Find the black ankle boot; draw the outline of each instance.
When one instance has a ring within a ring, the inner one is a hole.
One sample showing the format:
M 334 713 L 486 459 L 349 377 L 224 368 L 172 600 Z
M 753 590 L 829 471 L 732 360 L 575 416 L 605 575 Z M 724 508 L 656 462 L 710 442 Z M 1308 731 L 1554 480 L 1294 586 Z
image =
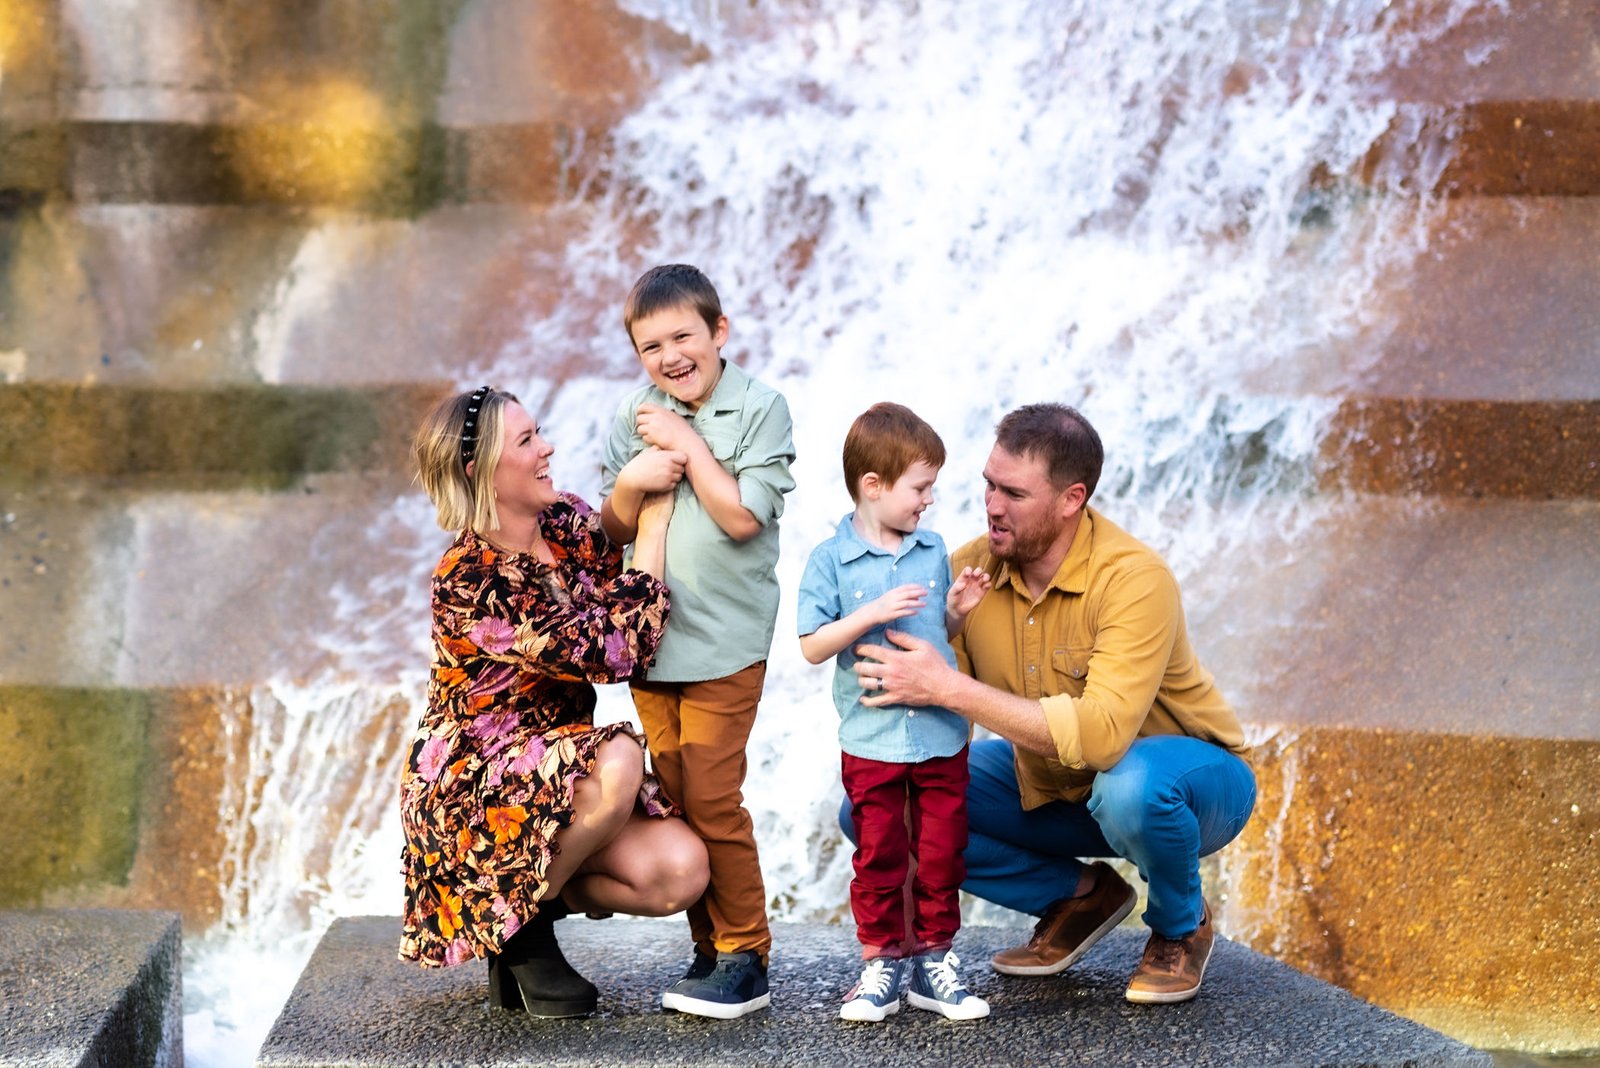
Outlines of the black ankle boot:
M 559 901 L 552 901 L 518 931 L 505 945 L 502 953 L 488 958 L 490 1006 L 514 1011 L 523 1010 L 538 1017 L 567 1017 L 588 1015 L 597 1008 L 598 990 L 571 967 L 564 957 L 554 936 L 554 922 L 568 911 Z

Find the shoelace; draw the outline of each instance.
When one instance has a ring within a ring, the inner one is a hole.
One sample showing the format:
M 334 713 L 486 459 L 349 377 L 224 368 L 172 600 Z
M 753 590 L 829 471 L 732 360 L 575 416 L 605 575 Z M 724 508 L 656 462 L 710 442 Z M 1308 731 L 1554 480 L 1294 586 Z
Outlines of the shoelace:
M 924 973 L 937 994 L 944 998 L 949 998 L 958 992 L 966 992 L 955 970 L 961 961 L 951 950 L 938 962 L 927 961 L 923 963 Z
M 887 994 L 894 971 L 886 965 L 883 958 L 875 958 L 866 965 L 851 997 L 882 997 Z
M 1191 947 L 1193 937 L 1181 939 L 1169 939 L 1157 935 L 1148 953 L 1148 962 L 1152 968 L 1167 972 L 1176 972 L 1184 955 Z
M 736 986 L 744 966 L 744 962 L 736 958 L 719 958 L 712 972 L 706 979 L 706 983 L 721 991 L 726 991 Z

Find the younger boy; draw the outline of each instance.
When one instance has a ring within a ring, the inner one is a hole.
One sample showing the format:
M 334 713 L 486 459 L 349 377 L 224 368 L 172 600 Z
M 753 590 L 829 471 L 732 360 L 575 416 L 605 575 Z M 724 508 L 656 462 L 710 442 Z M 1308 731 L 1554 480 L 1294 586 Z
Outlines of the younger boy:
M 792 489 L 792 424 L 785 398 L 719 356 L 730 329 L 715 288 L 699 270 L 686 264 L 655 267 L 638 280 L 625 302 L 624 325 L 652 384 L 628 394 L 618 408 L 604 458 L 602 521 L 611 539 L 623 544 L 635 538 L 642 494 L 618 484 L 617 474 L 632 458 L 650 449 L 686 455 L 666 543 L 666 575 L 673 612 L 651 668 L 631 688 L 659 781 L 707 847 L 711 878 L 703 898 L 688 910 L 695 955 L 685 976 L 663 994 L 663 1008 L 723 1019 L 733 1019 L 768 1005 L 767 963 L 771 943 L 763 884 L 751 818 L 742 801 L 746 746 L 761 695 L 779 597 L 775 568 L 784 495 Z M 664 479 L 677 477 L 672 465 L 663 465 Z
M 947 551 L 938 534 L 917 528 L 946 454 L 941 439 L 929 425 L 900 404 L 878 403 L 857 418 L 845 437 L 843 473 L 856 508 L 809 557 L 797 598 L 801 651 L 812 664 L 834 656 L 833 696 L 841 718 L 842 780 L 851 805 L 857 841 L 850 895 L 866 966 L 840 1008 L 840 1018 L 878 1022 L 899 1010 L 901 983 L 909 972 L 909 1003 L 956 1020 L 988 1016 L 988 1003 L 966 990 L 955 970 L 959 962 L 951 947 L 960 923 L 959 887 L 965 876 L 968 724 L 962 717 L 939 707 L 864 706 L 852 648 L 864 641 L 884 644 L 887 626 L 934 643 L 955 666 L 949 641 L 989 588 L 989 575 L 968 568 L 952 582 Z M 911 852 L 917 856 L 909 959 L 905 955 L 906 919 L 903 892 Z

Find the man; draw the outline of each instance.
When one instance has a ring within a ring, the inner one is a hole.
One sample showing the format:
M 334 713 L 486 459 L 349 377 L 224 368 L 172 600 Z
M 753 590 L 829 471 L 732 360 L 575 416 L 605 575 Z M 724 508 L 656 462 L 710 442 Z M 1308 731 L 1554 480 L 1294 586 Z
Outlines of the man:
M 1048 975 L 1066 970 L 1130 913 L 1136 891 L 1104 861 L 1085 866 L 1078 858 L 1119 856 L 1133 862 L 1148 885 L 1149 942 L 1125 992 L 1130 1002 L 1161 1003 L 1190 1000 L 1200 988 L 1213 941 L 1210 907 L 1202 896 L 1198 859 L 1223 847 L 1240 833 L 1255 803 L 1255 786 L 1239 722 L 1189 644 L 1176 580 L 1160 557 L 1088 505 L 1104 463 L 1100 438 L 1082 414 L 1062 404 L 1032 404 L 1002 418 L 984 473 L 988 533 L 952 554 L 953 573 L 968 565 L 989 573 L 993 586 L 954 641 L 959 671 L 926 643 L 891 631 L 894 648 L 861 645 L 856 669 L 870 705 L 941 705 L 1000 736 L 971 746 L 966 891 L 1040 918 L 1029 943 L 995 954 L 992 967 L 1006 975 Z

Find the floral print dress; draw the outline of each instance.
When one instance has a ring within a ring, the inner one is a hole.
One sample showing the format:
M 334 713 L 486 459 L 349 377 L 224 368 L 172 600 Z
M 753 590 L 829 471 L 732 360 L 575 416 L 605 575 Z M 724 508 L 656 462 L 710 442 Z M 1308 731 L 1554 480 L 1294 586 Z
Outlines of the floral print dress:
M 578 497 L 564 493 L 540 520 L 555 562 L 552 568 L 530 554 L 504 553 L 469 530 L 461 533 L 440 560 L 432 579 L 434 657 L 428 687 L 428 706 L 413 737 L 401 782 L 406 898 L 400 957 L 430 966 L 455 965 L 498 950 L 537 910 L 548 887 L 544 874 L 558 848 L 552 839 L 571 819 L 575 780 L 590 773 L 598 745 L 620 734 L 639 738 L 625 723 L 594 728 L 595 684 L 626 680 L 653 657 L 669 611 L 666 585 L 641 571 L 623 569 L 621 551 L 602 531 L 598 516 Z M 647 814 L 664 817 L 673 811 L 648 775 L 640 796 Z

